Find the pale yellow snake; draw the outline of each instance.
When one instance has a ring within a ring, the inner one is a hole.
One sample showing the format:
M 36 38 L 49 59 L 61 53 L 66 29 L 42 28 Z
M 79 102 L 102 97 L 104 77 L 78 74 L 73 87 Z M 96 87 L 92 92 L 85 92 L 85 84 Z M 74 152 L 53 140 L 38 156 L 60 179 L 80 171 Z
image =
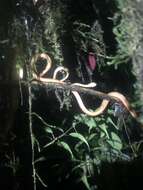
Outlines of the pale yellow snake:
M 68 74 L 67 69 L 61 66 L 58 67 L 55 71 L 53 75 L 53 78 L 49 78 L 43 77 L 51 68 L 52 64 L 51 58 L 45 53 L 41 53 L 41 54 L 39 53 L 32 57 L 31 64 L 32 72 L 34 80 L 35 79 L 41 82 L 47 83 L 51 82 L 56 83 L 63 83 L 64 85 L 64 79 L 65 81 L 68 77 Z M 45 68 L 39 75 L 37 72 L 36 67 L 35 65 L 37 61 L 39 58 L 44 59 L 46 59 L 47 63 Z M 60 80 L 56 79 L 57 74 L 60 72 L 62 72 L 63 70 L 66 74 L 66 76 Z
M 111 100 L 103 99 L 99 107 L 94 111 L 89 111 L 85 106 L 83 103 L 83 102 L 78 92 L 74 91 L 73 92 L 73 93 L 75 97 L 76 98 L 79 105 L 79 106 L 84 113 L 90 116 L 94 116 L 94 117 L 99 115 L 103 113 L 107 107 L 110 101 Z M 135 111 L 133 110 L 131 110 L 129 103 L 125 97 L 125 96 L 118 92 L 111 92 L 106 95 L 110 96 L 112 99 L 112 97 L 118 99 L 118 100 L 129 112 L 132 116 L 132 117 L 137 118 L 137 115 Z
M 52 82 L 55 83 L 59 83 L 66 84 L 65 81 L 68 78 L 69 74 L 68 70 L 65 68 L 61 66 L 57 67 L 54 72 L 53 77 L 54 78 L 47 78 L 43 77 L 50 69 L 52 65 L 52 62 L 50 57 L 45 53 L 40 53 L 42 54 L 37 54 L 32 58 L 31 63 L 32 71 L 34 79 L 44 83 L 48 83 Z M 89 111 L 85 106 L 78 92 L 76 91 L 72 91 L 72 93 L 76 99 L 81 110 L 86 114 L 90 116 L 97 116 L 103 113 L 107 107 L 110 101 L 111 100 L 103 99 L 100 106 L 94 111 Z M 125 96 L 118 92 L 108 92 L 110 93 L 106 94 L 112 98 L 116 98 L 126 109 L 135 119 L 137 117 L 137 113 L 136 115 L 135 111 L 131 110 L 129 103 L 126 98 Z M 46 59 L 47 63 L 45 68 L 39 75 L 37 72 L 35 64 L 39 58 L 44 59 Z M 96 83 L 92 82 L 93 83 L 85 84 L 77 83 L 73 83 L 72 86 L 78 86 L 88 88 L 92 88 L 96 86 Z M 57 77 L 57 76 L 59 72 L 64 72 L 65 74 L 65 75 L 62 79 L 58 80 Z

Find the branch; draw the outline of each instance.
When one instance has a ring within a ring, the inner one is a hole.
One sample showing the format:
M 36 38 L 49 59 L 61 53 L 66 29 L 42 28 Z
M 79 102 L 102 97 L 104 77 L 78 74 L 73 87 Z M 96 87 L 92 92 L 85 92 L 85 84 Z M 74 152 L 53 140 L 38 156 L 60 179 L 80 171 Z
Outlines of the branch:
M 104 93 L 103 92 L 87 88 L 88 87 L 83 87 L 72 84 L 67 82 L 63 82 L 59 80 L 47 79 L 46 78 L 46 82 L 40 81 L 36 79 L 34 79 L 32 80 L 27 82 L 28 81 L 20 81 L 20 83 L 17 82 L 17 83 L 10 82 L 11 85 L 15 85 L 14 86 L 22 84 L 26 86 L 30 83 L 28 82 L 30 82 L 32 86 L 36 85 L 37 87 L 38 85 L 40 86 L 55 90 L 56 89 L 60 89 L 72 92 L 73 93 L 74 91 L 79 93 L 79 94 L 83 93 L 81 94 L 93 95 L 91 96 L 96 97 L 103 100 L 102 104 L 101 105 L 98 110 L 95 110 L 95 112 L 91 112 L 88 110 L 86 108 L 83 103 L 80 103 L 78 102 L 82 100 L 77 100 L 79 105 L 83 112 L 91 116 L 96 116 L 102 114 L 105 110 L 109 102 L 113 103 L 117 102 L 119 104 L 132 115 L 132 117 L 136 118 L 138 117 L 135 111 L 131 109 L 131 108 L 128 101 L 124 95 L 118 92 L 114 92 Z M 3 84 L 0 83 L 0 86 L 5 86 L 6 82 Z M 8 83 L 7 83 L 8 86 L 10 84 Z
M 88 115 L 93 116 L 97 116 L 103 113 L 107 107 L 108 103 L 111 102 L 115 103 L 116 102 L 122 106 L 124 109 L 125 107 L 124 112 L 125 110 L 128 111 L 132 116 L 132 117 L 136 118 L 138 117 L 135 111 L 131 109 L 130 105 L 128 101 L 124 95 L 118 92 L 110 92 L 107 94 L 102 92 L 87 88 L 88 87 L 83 87 L 72 84 L 66 82 L 62 82 L 57 80 L 55 80 L 56 82 L 51 81 L 49 80 L 48 82 L 38 81 L 31 81 L 31 82 L 34 86 L 34 84 L 38 85 L 37 84 L 48 87 L 51 89 L 61 89 L 69 91 L 71 91 L 74 95 L 75 96 L 82 111 Z M 93 112 L 88 110 L 84 105 L 78 93 L 81 93 L 91 95 L 98 98 L 103 100 L 100 106 Z
M 77 91 L 77 92 L 89 95 L 94 96 L 100 99 L 105 99 L 110 101 L 114 103 L 114 102 L 118 102 L 121 103 L 121 101 L 117 98 L 112 96 L 112 97 L 106 93 L 99 91 L 83 87 L 79 86 L 73 86 L 73 84 L 64 82 L 62 83 L 60 83 L 56 82 L 58 83 L 53 82 L 45 83 L 37 81 L 32 80 L 31 83 L 34 86 L 40 86 L 44 87 L 49 88 L 52 90 L 59 89 L 70 91 Z M 0 81 L 0 88 L 4 88 L 11 87 L 15 88 L 19 86 L 19 83 L 16 79 L 15 81 Z M 27 86 L 28 84 L 28 82 L 23 80 L 21 82 L 20 80 L 21 85 Z
M 119 99 L 115 97 L 111 97 L 111 96 L 103 92 L 95 90 L 92 89 L 79 86 L 74 86 L 73 84 L 69 83 L 58 83 L 52 82 L 46 83 L 34 81 L 30 82 L 34 85 L 32 86 L 36 85 L 37 87 L 37 85 L 48 88 L 55 90 L 56 89 L 60 89 L 70 91 L 76 91 L 80 93 L 89 95 L 94 96 L 98 98 L 103 100 L 104 99 L 108 100 L 114 103 L 114 102 L 118 102 L 121 103 Z

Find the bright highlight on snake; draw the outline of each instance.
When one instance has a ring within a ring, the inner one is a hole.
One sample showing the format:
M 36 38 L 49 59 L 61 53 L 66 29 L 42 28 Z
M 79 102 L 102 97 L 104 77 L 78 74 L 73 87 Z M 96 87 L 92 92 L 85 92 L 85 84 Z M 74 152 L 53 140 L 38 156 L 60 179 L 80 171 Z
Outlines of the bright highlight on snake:
M 53 75 L 53 77 L 51 78 L 44 77 L 45 74 L 50 70 L 52 66 L 52 62 L 51 59 L 48 54 L 44 53 L 39 53 L 32 57 L 31 61 L 31 65 L 32 71 L 33 79 L 44 83 L 54 83 L 58 84 L 58 83 L 62 84 L 66 84 L 66 79 L 68 79 L 69 75 L 68 69 L 62 66 L 57 67 L 54 72 Z M 100 106 L 94 111 L 89 111 L 85 106 L 78 92 L 76 91 L 72 91 L 72 93 L 76 99 L 79 106 L 82 111 L 83 112 L 88 115 L 90 116 L 94 116 L 94 117 L 102 114 L 106 109 L 110 101 L 111 100 L 103 99 Z M 112 98 L 116 98 L 126 109 L 132 116 L 132 117 L 136 118 L 137 116 L 137 115 L 134 110 L 131 110 L 129 103 L 126 98 L 125 96 L 118 92 L 108 92 L 110 93 L 106 94 Z M 43 69 L 41 73 L 38 74 L 37 70 L 36 69 L 36 63 L 38 60 L 39 59 L 44 59 L 46 60 L 46 64 L 45 69 Z M 87 88 L 92 88 L 96 86 L 96 83 L 92 82 L 88 84 L 74 83 L 73 82 L 72 86 L 77 86 Z M 63 75 L 61 79 L 57 79 L 57 77 L 59 73 L 62 73 Z

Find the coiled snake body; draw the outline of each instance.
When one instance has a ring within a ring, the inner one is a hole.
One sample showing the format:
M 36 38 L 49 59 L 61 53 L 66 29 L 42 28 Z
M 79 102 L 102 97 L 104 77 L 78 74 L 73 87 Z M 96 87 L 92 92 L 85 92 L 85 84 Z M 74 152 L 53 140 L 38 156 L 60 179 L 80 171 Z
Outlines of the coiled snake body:
M 31 61 L 31 65 L 33 77 L 36 80 L 45 83 L 51 83 L 49 82 L 55 83 L 66 84 L 66 82 L 65 82 L 69 75 L 69 73 L 67 69 L 61 66 L 57 67 L 55 70 L 52 78 L 50 78 L 42 77 L 51 69 L 52 63 L 51 58 L 45 53 L 40 53 L 42 54 L 37 54 L 34 56 L 33 57 Z M 72 93 L 76 99 L 79 106 L 82 111 L 86 114 L 90 116 L 97 116 L 103 113 L 106 109 L 110 101 L 111 100 L 103 99 L 100 106 L 94 111 L 89 111 L 85 106 L 78 92 L 76 91 L 72 91 Z M 136 112 L 133 110 L 131 110 L 129 103 L 126 98 L 125 96 L 118 92 L 108 92 L 110 93 L 106 94 L 112 98 L 116 98 L 126 109 L 132 116 L 132 117 L 136 118 L 137 116 Z M 38 59 L 46 59 L 47 63 L 45 68 L 39 75 L 38 73 L 35 65 Z M 92 82 L 93 83 L 85 84 L 77 83 L 73 83 L 72 86 L 76 86 L 88 88 L 92 88 L 96 86 L 96 83 Z M 57 79 L 57 75 L 61 72 L 64 72 L 65 74 L 66 75 L 61 78 L 63 79 Z

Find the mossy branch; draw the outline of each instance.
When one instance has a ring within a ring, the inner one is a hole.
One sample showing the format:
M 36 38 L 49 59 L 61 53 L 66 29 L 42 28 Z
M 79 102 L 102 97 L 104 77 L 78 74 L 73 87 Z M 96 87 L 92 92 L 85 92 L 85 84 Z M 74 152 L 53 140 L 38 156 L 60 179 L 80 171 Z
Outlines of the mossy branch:
M 75 86 L 71 83 L 57 83 L 53 82 L 45 83 L 34 81 L 32 81 L 33 86 L 36 85 L 36 86 L 38 85 L 43 87 L 48 88 L 52 90 L 59 89 L 70 91 L 76 91 L 80 93 L 93 96 L 100 99 L 106 99 L 112 102 L 119 102 L 119 99 L 115 97 L 112 97 L 107 94 L 103 92 L 88 88 L 79 86 Z
M 76 91 L 80 93 L 90 95 L 97 98 L 101 99 L 105 99 L 110 101 L 114 103 L 114 102 L 118 102 L 121 103 L 119 99 L 115 97 L 112 97 L 106 93 L 92 89 L 84 87 L 78 86 L 75 85 L 75 86 L 71 83 L 66 82 L 62 83 L 58 82 L 60 83 L 51 82 L 45 83 L 37 81 L 32 80 L 31 83 L 31 84 L 34 88 L 36 86 L 48 88 L 51 90 L 60 89 L 70 91 Z M 5 88 L 7 88 L 9 86 L 13 86 L 14 89 L 16 87 L 19 86 L 19 82 L 17 81 L 0 81 L 0 89 Z M 28 85 L 28 82 L 26 81 L 20 81 L 21 85 L 26 86 Z

